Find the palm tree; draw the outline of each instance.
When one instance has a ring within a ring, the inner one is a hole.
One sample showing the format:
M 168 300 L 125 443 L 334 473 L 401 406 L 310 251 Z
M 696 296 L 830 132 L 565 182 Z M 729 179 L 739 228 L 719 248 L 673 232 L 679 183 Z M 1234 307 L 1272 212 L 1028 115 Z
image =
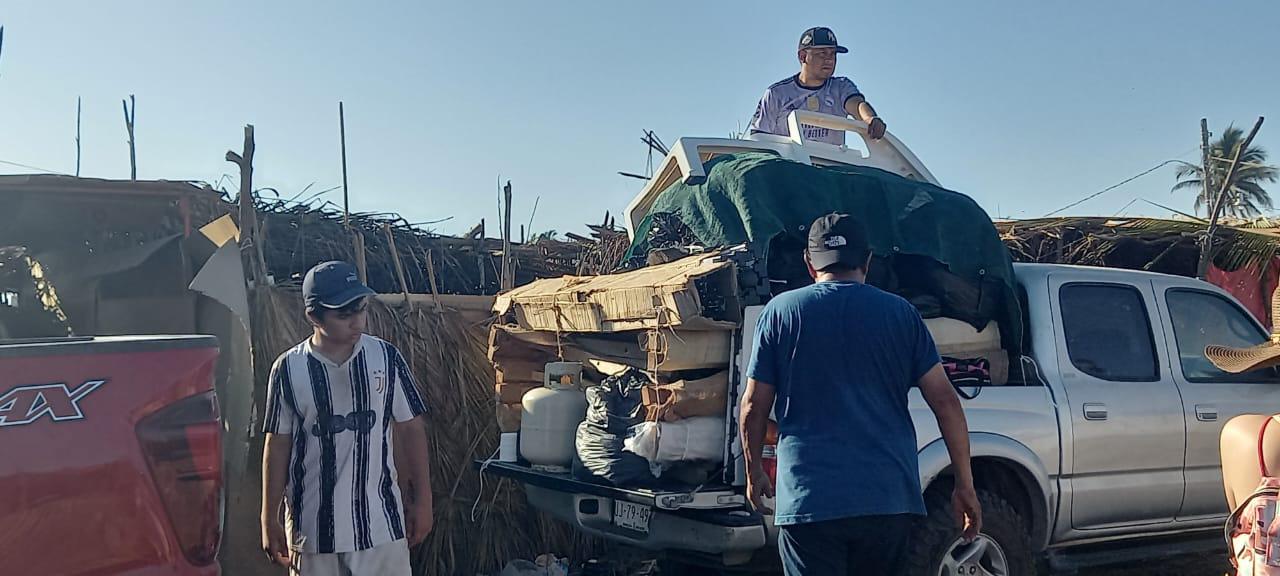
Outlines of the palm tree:
M 1240 164 L 1232 178 L 1223 207 L 1221 216 L 1231 216 L 1239 218 L 1252 218 L 1262 215 L 1263 210 L 1273 210 L 1273 202 L 1268 192 L 1262 187 L 1262 183 L 1275 183 L 1280 177 L 1280 170 L 1275 166 L 1266 164 L 1267 152 L 1260 147 L 1251 146 L 1240 154 Z M 1178 182 L 1171 190 L 1175 192 L 1193 188 L 1197 193 L 1194 209 L 1198 214 L 1203 207 L 1207 213 L 1212 209 L 1212 200 L 1219 192 L 1237 146 L 1245 140 L 1243 130 L 1229 125 L 1220 138 L 1210 145 L 1210 168 L 1208 197 L 1204 189 L 1201 165 L 1181 164 L 1176 173 Z

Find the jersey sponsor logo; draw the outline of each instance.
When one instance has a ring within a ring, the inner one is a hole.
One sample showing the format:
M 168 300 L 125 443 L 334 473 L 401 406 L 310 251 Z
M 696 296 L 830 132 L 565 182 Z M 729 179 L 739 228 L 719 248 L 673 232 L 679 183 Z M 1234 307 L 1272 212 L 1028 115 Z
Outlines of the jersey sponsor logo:
M 84 419 L 85 417 L 80 405 L 81 400 L 105 383 L 104 379 L 86 380 L 73 390 L 69 388 L 66 383 L 24 385 L 13 388 L 0 397 L 0 427 L 15 426 L 30 424 L 46 417 L 55 422 L 61 422 Z
M 312 428 L 311 433 L 315 436 L 335 435 L 345 431 L 368 432 L 373 429 L 376 419 L 376 413 L 372 410 L 355 411 L 345 415 L 340 414 L 318 417 Z

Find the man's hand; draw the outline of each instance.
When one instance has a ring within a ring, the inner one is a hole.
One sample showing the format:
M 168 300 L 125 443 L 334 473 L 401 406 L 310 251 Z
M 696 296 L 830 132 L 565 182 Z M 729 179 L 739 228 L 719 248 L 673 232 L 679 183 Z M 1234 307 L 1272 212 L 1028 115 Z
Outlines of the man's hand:
M 261 522 L 262 534 L 262 549 L 272 563 L 286 567 L 290 566 L 290 553 L 286 538 L 284 527 L 278 519 L 268 517 L 264 517 Z
M 772 482 L 762 469 L 752 473 L 748 474 L 747 483 L 747 493 L 749 501 L 754 509 L 762 515 L 772 515 L 775 511 L 764 503 L 764 498 L 773 498 L 775 495 L 775 490 Z
M 433 506 L 429 497 L 425 502 L 417 502 L 406 508 L 406 529 L 410 548 L 416 547 L 425 540 L 433 528 Z
M 886 125 L 884 121 L 878 117 L 873 117 L 868 124 L 868 132 L 870 137 L 874 140 L 878 140 L 884 137 L 886 129 Z
M 957 523 L 957 527 L 963 529 L 963 538 L 966 543 L 971 542 L 978 536 L 982 526 L 982 512 L 975 489 L 972 485 L 957 485 L 953 492 L 952 500 L 953 510 Z

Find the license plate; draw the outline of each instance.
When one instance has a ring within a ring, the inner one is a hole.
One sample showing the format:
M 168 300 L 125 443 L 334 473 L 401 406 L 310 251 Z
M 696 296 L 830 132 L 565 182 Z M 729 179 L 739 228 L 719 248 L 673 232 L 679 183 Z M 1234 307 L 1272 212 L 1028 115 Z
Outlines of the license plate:
M 615 501 L 614 514 L 614 524 L 619 527 L 637 531 L 648 534 L 649 530 L 649 523 L 651 515 L 651 507 L 646 505 L 622 501 Z

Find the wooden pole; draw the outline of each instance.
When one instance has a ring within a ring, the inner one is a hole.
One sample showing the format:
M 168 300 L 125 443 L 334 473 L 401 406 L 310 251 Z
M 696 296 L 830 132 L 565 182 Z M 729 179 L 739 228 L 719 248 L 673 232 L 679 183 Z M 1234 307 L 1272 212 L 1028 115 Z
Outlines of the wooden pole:
M 75 140 L 76 144 L 76 177 L 80 177 L 81 165 L 81 98 L 77 97 L 77 117 L 76 136 Z
M 437 313 L 443 308 L 440 301 L 433 256 L 433 250 L 427 249 L 427 259 L 429 286 L 433 297 L 433 299 Z
M 355 263 L 360 281 L 367 284 L 367 273 L 366 252 L 363 234 L 361 231 L 352 229 L 350 222 L 349 193 L 345 133 L 345 123 L 344 104 L 340 100 L 339 107 L 340 131 L 341 161 L 342 168 L 344 209 L 343 220 L 344 227 L 352 236 L 352 241 Z
M 479 286 L 480 294 L 484 294 L 487 284 L 487 270 L 491 263 L 489 256 L 486 252 L 485 247 L 486 233 L 485 220 L 482 219 L 478 227 L 478 233 L 476 236 L 476 243 L 475 250 L 478 270 L 479 272 Z
M 136 152 L 135 137 L 136 100 L 134 95 L 130 94 L 128 102 L 122 100 L 127 131 L 130 156 L 131 174 L 131 180 L 137 180 Z
M 1201 134 L 1202 166 L 1202 183 L 1204 200 L 1207 204 L 1207 208 L 1212 209 L 1215 200 L 1211 195 L 1211 185 L 1209 178 L 1211 173 L 1209 139 L 1210 135 L 1207 126 L 1207 118 L 1202 118 L 1200 124 Z
M 384 222 L 383 227 L 387 242 L 391 255 L 398 282 L 404 296 L 404 301 L 406 306 L 410 305 L 409 288 L 405 276 L 402 262 L 395 243 L 394 237 L 390 223 Z
M 511 223 L 512 189 L 510 181 L 503 186 L 503 200 L 504 204 L 502 230 L 502 248 L 503 252 L 502 259 L 501 290 L 505 291 L 514 288 L 514 260 L 511 254 Z
M 345 133 L 345 125 L 344 104 L 340 100 L 339 105 L 340 129 L 341 157 L 343 184 L 343 203 L 344 210 L 343 225 L 348 228 L 350 227 L 349 214 L 349 201 L 346 148 Z
M 253 158 L 255 152 L 254 129 L 253 125 L 245 125 L 243 150 L 240 154 L 229 150 L 225 157 L 227 161 L 237 164 L 240 172 L 239 209 L 239 218 L 241 230 L 240 243 L 242 254 L 246 254 L 249 265 L 247 270 L 250 280 L 256 282 L 266 279 L 265 261 L 263 257 L 260 240 L 257 236 L 257 224 L 256 211 L 252 192 Z
M 1197 271 L 1197 278 L 1205 281 L 1211 260 L 1213 244 L 1218 226 L 1218 220 L 1223 207 L 1235 173 L 1238 167 L 1241 154 L 1249 147 L 1264 121 L 1264 117 L 1260 116 L 1244 141 L 1240 142 L 1235 149 L 1230 166 L 1223 179 L 1217 195 L 1214 199 L 1213 207 L 1210 213 L 1209 224 L 1205 236 L 1202 241 Z M 1208 179 L 1208 174 L 1205 174 L 1202 179 Z

